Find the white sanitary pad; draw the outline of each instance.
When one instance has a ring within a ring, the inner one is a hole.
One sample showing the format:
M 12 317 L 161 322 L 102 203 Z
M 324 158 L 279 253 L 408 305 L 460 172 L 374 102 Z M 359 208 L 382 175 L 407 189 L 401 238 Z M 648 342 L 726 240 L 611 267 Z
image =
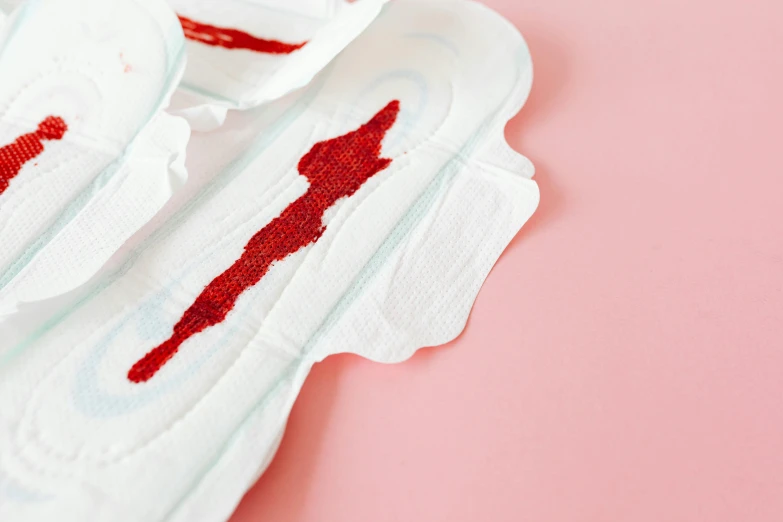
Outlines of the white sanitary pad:
M 184 44 L 177 18 L 158 0 L 27 0 L 7 18 L 0 29 L 0 233 L 0 315 L 6 315 L 22 304 L 58 295 L 81 285 L 142 225 L 154 215 L 185 180 L 184 153 L 190 131 L 185 121 L 162 112 L 184 69 Z
M 6 322 L 0 328 L 0 520 L 224 521 L 273 456 L 293 403 L 312 365 L 331 354 L 350 351 L 381 362 L 400 362 L 421 347 L 445 343 L 460 334 L 478 290 L 500 254 L 538 205 L 538 191 L 530 162 L 507 147 L 503 127 L 523 104 L 533 79 L 530 58 L 522 38 L 508 22 L 479 4 L 456 0 L 394 0 L 373 23 L 304 89 L 263 107 L 231 115 L 225 125 L 210 134 L 194 134 L 189 145 L 190 183 L 93 280 L 67 298 L 67 305 L 31 327 L 35 320 Z
M 345 0 L 263 0 L 251 2 L 244 0 L 167 0 L 180 17 L 187 40 L 188 65 L 179 93 L 174 102 L 175 113 L 187 117 L 195 129 L 205 131 L 222 124 L 228 109 L 248 109 L 276 99 L 305 85 L 374 20 L 387 0 L 360 0 L 350 3 Z

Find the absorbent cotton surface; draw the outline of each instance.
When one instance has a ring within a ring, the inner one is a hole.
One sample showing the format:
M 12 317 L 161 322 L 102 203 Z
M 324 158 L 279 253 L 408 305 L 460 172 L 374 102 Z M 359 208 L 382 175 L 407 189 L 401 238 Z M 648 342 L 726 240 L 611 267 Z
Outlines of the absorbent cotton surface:
M 20 305 L 57 296 L 75 288 L 87 281 L 134 232 L 150 219 L 185 181 L 184 156 L 190 130 L 185 121 L 162 112 L 183 73 L 185 61 L 184 40 L 176 17 L 159 0 L 29 0 L 21 4 L 0 26 L 0 239 L 0 318 L 15 311 Z
M 374 20 L 387 0 L 361 0 L 353 3 L 343 0 L 269 0 L 257 2 L 242 0 L 168 0 L 182 24 L 188 47 L 188 65 L 177 96 L 174 101 L 175 114 L 185 116 L 196 130 L 207 131 L 223 123 L 228 109 L 248 109 L 279 98 L 293 90 L 303 87 Z
M 91 0 L 6 2 L 1 3 L 3 35 L 2 62 L 4 108 L 0 118 L 0 158 L 11 161 L 0 175 L 0 311 L 0 321 L 30 304 L 55 297 L 83 285 L 142 226 L 150 220 L 188 179 L 183 160 L 190 130 L 206 131 L 221 125 L 229 108 L 244 109 L 266 103 L 304 85 L 376 17 L 386 0 L 364 0 L 354 3 L 337 0 L 291 3 L 272 1 L 253 3 L 231 0 L 222 3 L 172 0 L 168 5 L 161 0 L 102 2 Z M 284 43 L 285 35 L 299 43 Z
M 305 87 L 266 105 L 230 113 L 224 125 L 207 133 L 195 132 L 188 143 L 188 184 L 88 282 L 0 325 L 0 520 L 224 521 L 273 456 L 293 403 L 312 365 L 333 353 L 352 352 L 380 362 L 401 362 L 420 348 L 450 341 L 462 330 L 478 290 L 501 252 L 536 208 L 539 196 L 530 162 L 507 147 L 503 134 L 505 124 L 523 105 L 533 79 L 530 58 L 523 39 L 507 21 L 476 3 L 458 0 L 395 0 Z

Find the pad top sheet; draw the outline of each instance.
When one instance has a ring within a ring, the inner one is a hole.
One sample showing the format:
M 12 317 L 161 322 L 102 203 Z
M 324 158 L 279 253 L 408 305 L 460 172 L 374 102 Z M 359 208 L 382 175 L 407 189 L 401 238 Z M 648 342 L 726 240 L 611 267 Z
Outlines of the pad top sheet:
M 272 457 L 292 405 L 312 364 L 333 353 L 352 352 L 383 362 L 402 361 L 420 347 L 445 343 L 460 333 L 481 284 L 503 249 L 533 212 L 539 199 L 530 162 L 510 150 L 502 137 L 506 121 L 521 108 L 531 85 L 531 63 L 523 40 L 508 22 L 477 4 L 459 1 L 397 0 L 389 4 L 378 19 L 303 90 L 260 109 L 239 113 L 214 133 L 193 135 L 189 160 L 192 183 L 128 245 L 128 254 L 112 261 L 89 286 L 32 333 L 21 335 L 5 324 L 5 355 L 0 361 L 0 484 L 0 519 L 28 518 L 205 521 L 224 520 Z
M 0 316 L 10 314 L 21 304 L 53 297 L 82 285 L 139 228 L 155 214 L 185 180 L 184 153 L 190 131 L 186 121 L 162 113 L 185 68 L 184 41 L 176 18 L 159 0 L 29 0 L 19 6 L 0 28 L 0 241 Z
M 175 103 L 176 114 L 186 117 L 195 129 L 205 131 L 213 129 L 224 121 L 227 109 L 248 109 L 279 98 L 296 89 L 303 87 L 374 20 L 387 0 L 308 0 L 293 2 L 286 0 L 271 0 L 256 2 L 241 0 L 168 0 L 180 19 L 187 40 L 188 66 Z

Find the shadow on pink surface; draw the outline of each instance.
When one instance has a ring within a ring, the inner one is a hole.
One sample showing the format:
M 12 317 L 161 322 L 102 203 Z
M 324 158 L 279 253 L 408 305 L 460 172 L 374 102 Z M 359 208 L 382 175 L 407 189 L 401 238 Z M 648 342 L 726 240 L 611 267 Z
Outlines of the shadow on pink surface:
M 299 510 L 304 507 L 318 461 L 324 433 L 330 421 L 330 416 L 338 391 L 340 377 L 349 355 L 340 355 L 331 357 L 314 366 L 304 385 L 293 409 L 281 444 L 271 464 L 243 499 L 232 518 L 232 522 L 255 522 L 261 520 L 301 520 L 303 515 Z
M 546 232 L 547 224 L 557 220 L 566 212 L 564 196 L 556 181 L 557 174 L 550 171 L 544 158 L 532 156 L 526 149 L 525 134 L 532 128 L 546 120 L 562 96 L 569 77 L 569 64 L 566 51 L 541 28 L 525 34 L 534 65 L 534 82 L 529 98 L 519 113 L 510 120 L 506 128 L 506 139 L 513 148 L 530 159 L 535 167 L 535 180 L 538 184 L 541 195 L 539 206 L 534 214 L 512 241 L 506 251 L 514 249 L 527 237 Z

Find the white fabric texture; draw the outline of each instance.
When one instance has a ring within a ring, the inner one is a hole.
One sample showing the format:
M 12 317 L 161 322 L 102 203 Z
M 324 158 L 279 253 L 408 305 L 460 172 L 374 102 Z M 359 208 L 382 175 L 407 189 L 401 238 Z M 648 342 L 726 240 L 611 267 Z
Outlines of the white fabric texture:
M 20 304 L 53 297 L 84 284 L 134 232 L 149 220 L 185 181 L 184 156 L 190 131 L 186 121 L 161 112 L 183 73 L 185 56 L 182 35 L 175 17 L 158 0 L 29 0 L 16 9 L 0 30 L 0 147 L 17 147 L 15 140 L 32 132 L 48 118 L 68 127 L 60 135 L 38 140 L 44 148 L 23 163 L 0 193 L 0 316 L 12 313 Z
M 293 90 L 304 86 L 373 21 L 388 0 L 365 0 L 349 3 L 344 0 L 271 0 L 256 2 L 241 0 L 168 0 L 173 9 L 183 18 L 188 50 L 188 66 L 175 103 L 175 114 L 186 117 L 195 130 L 208 131 L 223 123 L 228 109 L 248 109 L 279 98 Z M 274 50 L 274 43 L 268 43 L 271 52 L 255 52 L 219 29 L 226 28 L 241 32 L 258 39 L 281 44 L 283 48 Z M 207 24 L 212 30 L 198 29 L 200 24 Z M 303 46 L 294 52 L 292 46 Z M 239 46 L 230 49 L 224 45 Z
M 282 436 L 288 414 L 312 365 L 334 353 L 353 352 L 380 362 L 401 362 L 420 348 L 449 342 L 463 329 L 476 294 L 502 251 L 537 207 L 539 195 L 530 162 L 507 147 L 503 133 L 507 121 L 522 107 L 532 83 L 532 64 L 523 39 L 506 20 L 478 4 L 463 0 L 395 0 L 322 70 L 303 73 L 304 88 L 262 106 L 230 113 L 221 127 L 191 135 L 187 151 L 188 183 L 84 285 L 18 312 L 0 326 L 0 520 L 82 520 L 214 522 L 225 520 L 271 459 Z M 325 9 L 323 17 L 337 16 L 367 1 Z M 176 341 L 177 348 L 165 357 L 149 357 Z M 283 0 L 257 3 L 270 10 Z M 287 57 L 304 52 L 315 39 Z M 270 99 L 247 90 L 257 101 Z M 219 26 L 215 17 L 200 21 Z
M 29 104 L 15 110 L 27 119 L 48 109 L 66 114 L 99 101 L 99 110 L 92 109 L 91 121 L 72 122 L 61 143 L 46 142 L 42 161 L 25 165 L 5 194 L 0 194 L 0 241 L 5 247 L 0 254 L 0 322 L 26 309 L 26 305 L 59 296 L 84 284 L 138 229 L 153 217 L 188 178 L 183 165 L 190 130 L 207 131 L 222 125 L 228 109 L 262 105 L 304 85 L 375 18 L 386 0 L 365 0 L 351 4 L 343 0 L 311 0 L 298 3 L 273 0 L 252 3 L 230 0 L 221 3 L 175 0 L 169 2 L 178 12 L 210 24 L 243 25 L 272 39 L 278 32 L 308 43 L 297 53 L 280 55 L 209 46 L 192 39 L 186 39 L 190 65 L 185 67 L 182 30 L 161 0 L 128 1 L 62 0 L 54 4 L 37 0 L 5 0 L 0 9 L 10 13 L 15 6 L 22 6 L 6 27 L 6 47 L 14 43 L 14 48 L 0 50 L 8 75 L 19 80 L 18 92 L 10 90 L 8 96 L 30 96 L 39 107 L 33 111 Z M 71 95 L 55 99 L 53 106 L 39 104 L 35 89 L 21 79 L 44 70 L 52 69 L 43 88 L 63 90 L 66 83 Z M 35 121 L 12 125 L 19 117 L 11 112 L 0 117 L 0 144 L 35 128 Z M 30 41 L 39 49 L 39 37 L 49 45 L 32 57 L 24 50 Z M 138 124 L 134 135 L 120 134 Z M 112 141 L 112 132 L 122 136 Z M 173 95 L 171 108 L 164 111 Z

